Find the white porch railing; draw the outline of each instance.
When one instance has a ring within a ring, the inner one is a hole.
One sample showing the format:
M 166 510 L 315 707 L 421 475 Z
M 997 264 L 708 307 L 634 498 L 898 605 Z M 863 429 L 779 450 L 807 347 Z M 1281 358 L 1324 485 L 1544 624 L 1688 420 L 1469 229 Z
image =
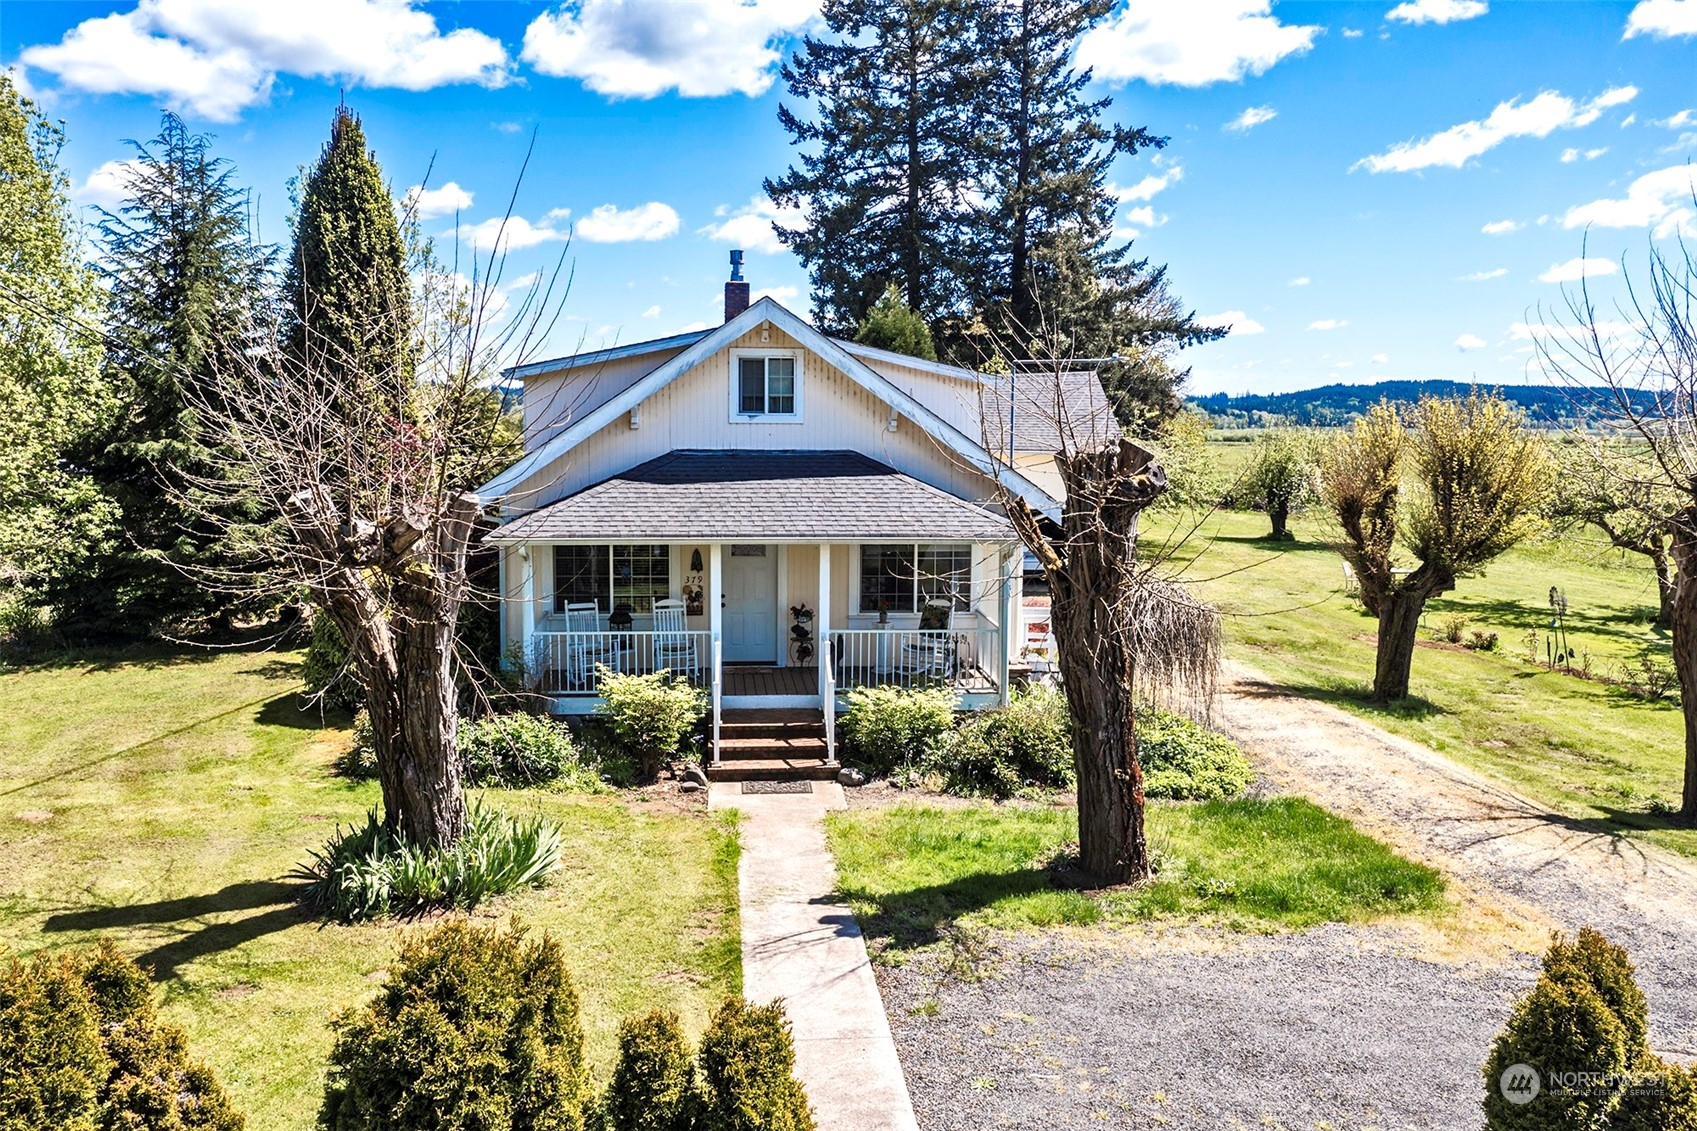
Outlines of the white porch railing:
M 670 670 L 700 688 L 717 687 L 718 656 L 710 631 L 655 632 L 649 631 L 583 631 L 533 633 L 528 660 L 531 674 L 542 693 L 557 696 L 593 696 L 599 694 L 598 667 L 629 674 L 648 674 L 661 669 Z
M 963 693 L 997 692 L 998 651 L 1002 646 L 1000 629 L 991 627 L 954 630 L 860 629 L 832 630 L 831 637 L 836 687 L 845 691 L 856 687 L 895 686 L 906 688 L 942 687 Z
M 835 666 L 830 645 L 831 638 L 829 633 L 821 644 L 820 661 L 823 670 L 822 693 L 823 708 L 822 712 L 826 746 L 826 761 L 828 765 L 836 765 L 836 712 L 835 708 L 836 686 Z
M 711 747 L 711 758 L 715 767 L 721 763 L 720 733 L 722 714 L 722 644 L 718 638 L 713 638 L 711 643 L 712 653 L 711 688 L 711 718 L 712 722 Z

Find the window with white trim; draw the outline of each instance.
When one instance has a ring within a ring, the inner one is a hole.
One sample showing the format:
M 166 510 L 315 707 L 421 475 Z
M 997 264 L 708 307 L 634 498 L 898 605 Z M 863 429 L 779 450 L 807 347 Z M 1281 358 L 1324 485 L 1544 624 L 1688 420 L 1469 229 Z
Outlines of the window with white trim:
M 860 553 L 859 612 L 866 613 L 881 611 L 916 612 L 930 599 L 949 598 L 955 611 L 970 610 L 972 554 L 971 544 L 905 544 L 862 544 Z
M 610 613 L 620 605 L 628 605 L 632 612 L 644 614 L 653 612 L 653 602 L 670 596 L 669 546 L 663 545 L 602 545 L 557 546 L 554 550 L 554 612 L 564 612 L 568 603 L 593 601 L 602 614 Z
M 796 419 L 799 415 L 799 360 L 792 354 L 739 354 L 733 357 L 732 409 L 737 418 L 777 418 Z

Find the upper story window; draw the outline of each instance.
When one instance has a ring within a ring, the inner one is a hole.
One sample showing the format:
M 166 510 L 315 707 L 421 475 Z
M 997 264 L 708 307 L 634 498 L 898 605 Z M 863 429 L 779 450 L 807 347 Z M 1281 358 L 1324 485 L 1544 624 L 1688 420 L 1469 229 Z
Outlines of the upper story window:
M 800 363 L 794 354 L 770 354 L 750 351 L 733 354 L 732 417 L 739 419 L 757 418 L 794 421 L 800 418 Z

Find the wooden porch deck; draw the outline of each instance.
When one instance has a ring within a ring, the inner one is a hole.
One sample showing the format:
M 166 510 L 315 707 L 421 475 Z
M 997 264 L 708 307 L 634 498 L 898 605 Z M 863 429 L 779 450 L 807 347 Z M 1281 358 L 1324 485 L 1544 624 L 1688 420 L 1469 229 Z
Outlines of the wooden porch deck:
M 816 667 L 778 667 L 728 664 L 723 668 L 723 694 L 727 696 L 803 696 L 819 694 L 819 675 Z

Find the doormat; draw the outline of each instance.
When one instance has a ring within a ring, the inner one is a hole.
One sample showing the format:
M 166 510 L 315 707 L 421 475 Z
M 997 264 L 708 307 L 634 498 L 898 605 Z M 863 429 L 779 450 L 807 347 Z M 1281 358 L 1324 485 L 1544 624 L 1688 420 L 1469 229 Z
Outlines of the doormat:
M 746 781 L 741 784 L 741 793 L 745 795 L 764 794 L 812 794 L 812 781 L 803 780 L 801 781 Z

